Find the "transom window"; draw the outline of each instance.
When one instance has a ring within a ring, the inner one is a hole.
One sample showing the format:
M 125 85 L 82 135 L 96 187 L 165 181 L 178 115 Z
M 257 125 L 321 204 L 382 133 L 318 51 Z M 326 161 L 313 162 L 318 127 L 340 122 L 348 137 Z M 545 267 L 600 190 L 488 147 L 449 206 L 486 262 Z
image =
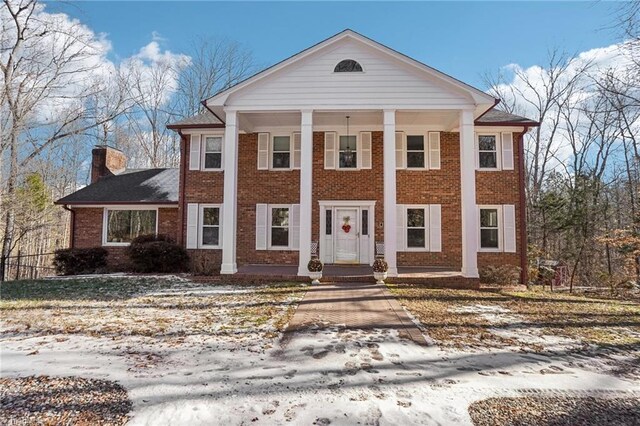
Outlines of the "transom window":
M 206 136 L 204 142 L 204 169 L 220 169 L 222 166 L 222 137 L 218 136 Z
M 363 68 L 357 61 L 350 59 L 346 59 L 339 62 L 334 68 L 334 72 L 363 72 Z
M 202 217 L 201 230 L 201 245 L 204 246 L 214 247 L 219 246 L 220 236 L 220 207 L 203 207 L 201 217 Z
M 272 155 L 272 168 L 277 169 L 290 169 L 290 136 L 273 136 Z
M 483 168 L 494 169 L 498 167 L 497 143 L 497 139 L 496 135 L 482 135 L 478 135 L 479 168 Z
M 357 168 L 357 139 L 355 135 L 348 136 L 339 136 L 339 168 Z
M 499 249 L 499 213 L 497 208 L 480 208 L 480 248 Z
M 407 135 L 407 168 L 425 168 L 425 141 L 423 135 Z
M 105 243 L 110 244 L 128 244 L 135 238 L 141 235 L 156 234 L 157 210 L 124 210 L 108 209 L 106 214 Z
M 273 247 L 289 247 L 289 208 L 281 207 L 271 208 L 271 230 L 270 235 L 271 241 L 270 245 Z
M 426 216 L 424 208 L 407 208 L 407 248 L 426 248 Z

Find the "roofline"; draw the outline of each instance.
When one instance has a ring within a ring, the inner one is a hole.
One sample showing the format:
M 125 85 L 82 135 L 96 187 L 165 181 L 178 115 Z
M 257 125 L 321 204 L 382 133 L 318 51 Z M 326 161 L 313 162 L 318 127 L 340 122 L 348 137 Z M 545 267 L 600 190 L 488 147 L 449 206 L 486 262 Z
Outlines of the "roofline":
M 327 38 L 274 64 L 252 75 L 230 87 L 219 92 L 201 101 L 205 104 L 212 99 L 243 88 L 253 80 L 259 78 L 265 77 L 267 72 L 276 72 L 275 68 L 285 66 L 288 62 L 292 62 L 296 57 L 304 55 L 333 39 L 337 39 L 344 35 L 353 35 L 361 38 L 370 43 L 374 43 L 372 47 L 382 50 L 386 49 L 391 53 L 398 55 L 403 59 L 412 62 L 414 66 L 427 68 L 430 71 L 438 74 L 445 79 L 451 79 L 451 84 L 458 84 L 464 86 L 470 91 L 474 92 L 478 95 L 491 98 L 491 99 L 497 99 L 485 92 L 428 65 L 374 40 L 355 31 L 348 28 Z
M 55 205 L 79 206 L 82 205 L 89 206 L 112 205 L 164 205 L 179 204 L 179 201 L 80 201 L 76 202 L 72 201 L 63 201 L 64 197 L 54 202 Z
M 477 126 L 502 126 L 506 127 L 513 126 L 538 127 L 541 123 L 533 121 L 521 122 L 506 122 L 502 121 L 500 122 L 475 122 L 474 125 Z
M 225 124 L 215 123 L 208 123 L 206 124 L 186 124 L 182 125 L 178 124 L 174 124 L 166 125 L 167 129 L 174 130 L 186 129 L 205 128 L 225 128 Z

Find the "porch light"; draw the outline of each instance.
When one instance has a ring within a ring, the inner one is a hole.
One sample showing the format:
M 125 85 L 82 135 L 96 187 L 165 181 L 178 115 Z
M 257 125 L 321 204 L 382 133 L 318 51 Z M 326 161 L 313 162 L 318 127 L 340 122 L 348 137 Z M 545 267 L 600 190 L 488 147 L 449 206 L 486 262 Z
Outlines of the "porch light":
M 354 158 L 354 152 L 352 148 L 350 146 L 350 137 L 349 124 L 350 116 L 346 116 L 347 126 L 347 133 L 346 137 L 347 141 L 347 145 L 344 151 L 345 161 L 345 166 L 348 167 L 352 167 Z

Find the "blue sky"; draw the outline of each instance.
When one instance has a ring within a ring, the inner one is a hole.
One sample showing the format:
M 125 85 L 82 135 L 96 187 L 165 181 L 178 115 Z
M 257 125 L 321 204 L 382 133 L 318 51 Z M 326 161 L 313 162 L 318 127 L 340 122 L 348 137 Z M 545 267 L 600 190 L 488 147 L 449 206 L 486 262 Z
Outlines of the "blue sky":
M 161 46 L 175 53 L 184 52 L 193 38 L 200 35 L 228 38 L 242 43 L 251 49 L 259 65 L 270 65 L 346 28 L 350 28 L 471 84 L 483 88 L 481 73 L 495 71 L 508 63 L 517 63 L 525 67 L 543 63 L 548 49 L 558 46 L 571 54 L 609 45 L 618 41 L 613 25 L 616 4 L 608 2 L 351 2 L 127 2 L 92 1 L 63 5 L 48 3 L 48 11 L 59 10 L 77 18 L 98 33 L 106 33 L 113 46 L 112 60 L 129 57 L 150 42 L 154 32 L 162 36 Z

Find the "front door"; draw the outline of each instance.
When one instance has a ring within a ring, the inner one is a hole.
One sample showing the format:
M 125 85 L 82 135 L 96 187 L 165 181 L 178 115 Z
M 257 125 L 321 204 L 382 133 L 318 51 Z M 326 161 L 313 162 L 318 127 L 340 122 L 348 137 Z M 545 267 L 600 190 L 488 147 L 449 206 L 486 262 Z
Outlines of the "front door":
M 358 209 L 354 208 L 336 208 L 335 221 L 335 226 L 336 234 L 334 239 L 335 249 L 335 263 L 359 263 L 359 238 Z

